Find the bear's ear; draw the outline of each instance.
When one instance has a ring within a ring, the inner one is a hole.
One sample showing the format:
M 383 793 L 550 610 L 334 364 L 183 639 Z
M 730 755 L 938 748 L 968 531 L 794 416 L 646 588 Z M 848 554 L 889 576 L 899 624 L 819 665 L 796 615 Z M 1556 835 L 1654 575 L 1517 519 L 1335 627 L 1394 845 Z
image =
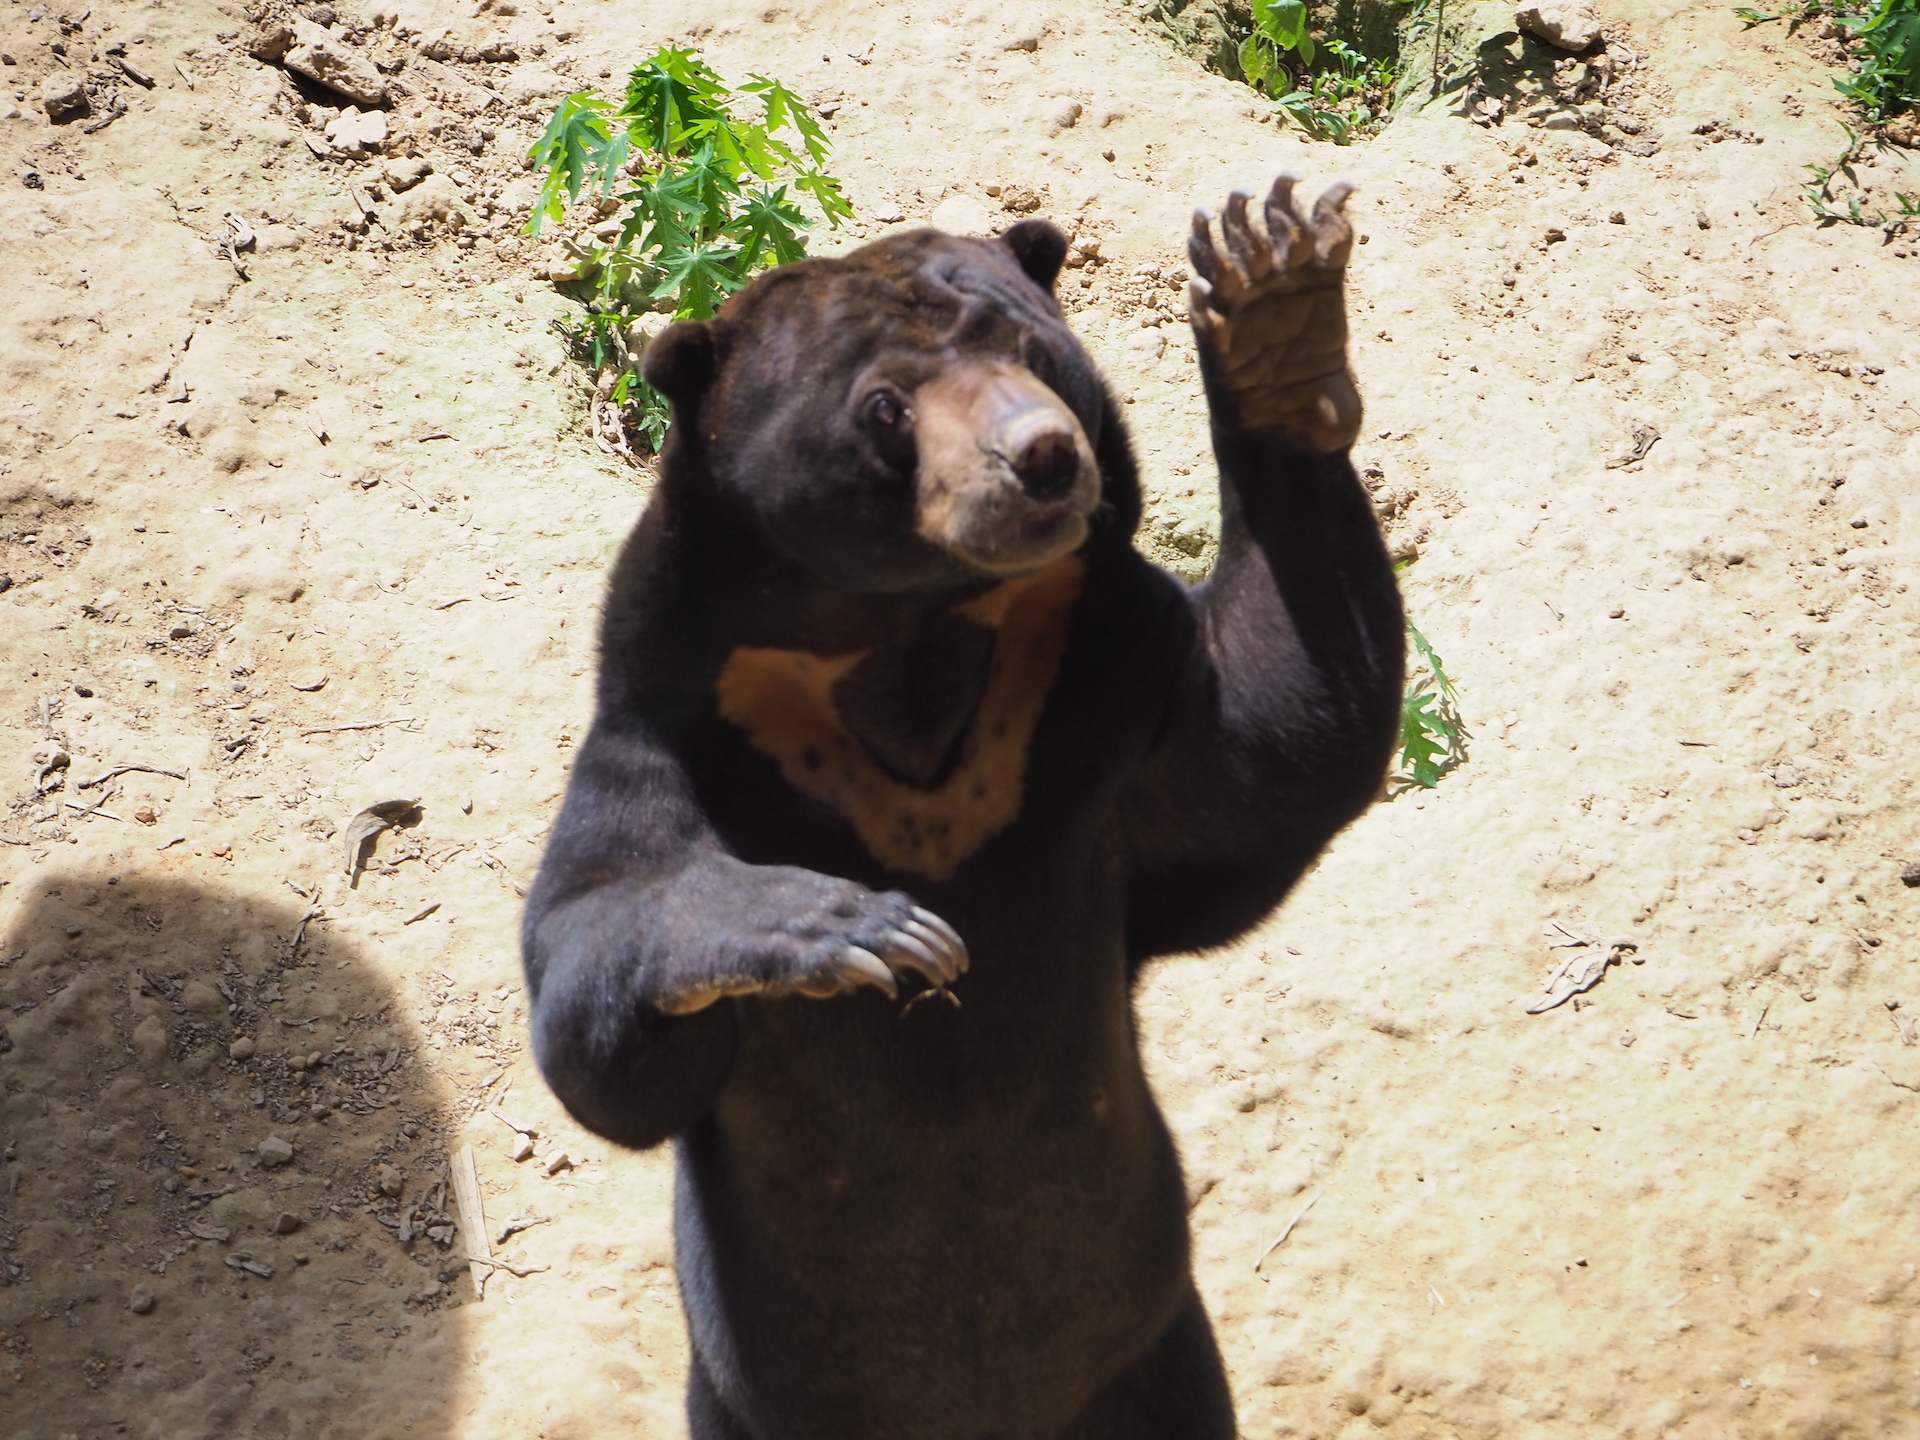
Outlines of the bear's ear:
M 1066 255 L 1068 243 L 1065 234 L 1052 222 L 1041 219 L 1027 219 L 1012 227 L 1000 238 L 1011 250 L 1023 270 L 1038 286 L 1051 292 Z
M 686 321 L 671 325 L 649 344 L 644 353 L 642 368 L 645 381 L 678 405 L 689 405 L 713 379 L 714 361 L 713 340 L 706 323 L 697 321 Z

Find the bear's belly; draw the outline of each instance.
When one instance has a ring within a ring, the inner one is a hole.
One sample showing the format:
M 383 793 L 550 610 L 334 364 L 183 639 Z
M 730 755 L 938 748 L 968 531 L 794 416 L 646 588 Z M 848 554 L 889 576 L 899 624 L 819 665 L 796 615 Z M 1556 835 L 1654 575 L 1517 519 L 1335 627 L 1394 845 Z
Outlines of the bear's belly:
M 990 984 L 993 956 L 977 956 L 958 1011 L 931 1000 L 904 1017 L 876 998 L 743 1004 L 738 1065 L 710 1121 L 680 1140 L 679 1263 L 695 1344 L 711 1369 L 746 1387 L 744 1410 L 772 1437 L 1040 1440 L 1056 1433 L 1169 1323 L 1189 1286 L 1184 1193 L 1175 1153 L 1141 1070 L 1128 1016 L 1124 966 L 1077 967 L 1079 999 L 1065 1028 L 1057 1002 L 1029 1008 L 1026 987 Z

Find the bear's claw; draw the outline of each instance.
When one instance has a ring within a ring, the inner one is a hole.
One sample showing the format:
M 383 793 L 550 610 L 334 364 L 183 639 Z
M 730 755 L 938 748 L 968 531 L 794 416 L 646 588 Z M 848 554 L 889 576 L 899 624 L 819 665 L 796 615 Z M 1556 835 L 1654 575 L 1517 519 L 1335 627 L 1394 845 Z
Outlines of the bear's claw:
M 1330 452 L 1349 447 L 1358 432 L 1361 405 L 1346 366 L 1346 323 L 1341 285 L 1354 240 L 1345 209 L 1353 185 L 1336 180 L 1305 214 L 1294 201 L 1295 176 L 1277 177 L 1261 209 L 1260 230 L 1249 214 L 1252 195 L 1235 190 L 1220 215 L 1197 209 L 1188 246 L 1195 277 L 1189 293 L 1193 328 L 1239 424 L 1275 428 L 1309 449 Z

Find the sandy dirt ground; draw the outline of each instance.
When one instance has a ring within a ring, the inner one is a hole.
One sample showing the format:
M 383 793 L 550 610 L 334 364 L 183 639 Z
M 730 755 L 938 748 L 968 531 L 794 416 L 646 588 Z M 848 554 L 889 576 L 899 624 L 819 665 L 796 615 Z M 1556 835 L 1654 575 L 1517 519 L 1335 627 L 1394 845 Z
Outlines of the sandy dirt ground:
M 1614 82 L 1569 129 L 1553 106 L 1482 127 L 1437 104 L 1349 150 L 1303 140 L 1122 6 L 784 4 L 409 3 L 326 7 L 338 39 L 385 67 L 388 132 L 378 156 L 324 154 L 340 101 L 247 54 L 249 16 L 216 1 L 0 0 L 0 276 L 0 1432 L 26 1437 L 676 1437 L 685 1348 L 670 1264 L 668 1157 L 617 1153 L 568 1125 L 529 1064 L 514 925 L 587 711 L 598 591 L 648 481 L 593 447 L 540 247 L 516 236 L 532 189 L 520 159 L 558 94 L 608 82 L 663 41 L 693 43 L 725 75 L 763 68 L 822 104 L 860 224 L 839 245 L 941 212 L 991 227 L 1044 212 L 1099 251 L 1065 275 L 1064 301 L 1129 407 L 1153 501 L 1147 543 L 1189 570 L 1205 564 L 1214 484 L 1183 302 L 1186 214 L 1285 169 L 1359 181 L 1354 333 L 1369 417 L 1359 459 L 1405 552 L 1409 608 L 1452 666 L 1474 734 L 1471 761 L 1432 792 L 1381 804 L 1349 830 L 1268 927 L 1232 951 L 1160 964 L 1138 994 L 1145 1050 L 1188 1166 L 1197 1264 L 1250 1438 L 1920 1437 L 1920 894 L 1900 874 L 1918 859 L 1920 236 L 1809 223 L 1801 168 L 1838 150 L 1840 117 L 1818 42 L 1680 0 L 1604 4 Z M 1528 1015 L 1569 934 L 1619 958 L 1581 1001 Z M 495 1259 L 477 1300 L 449 1160 L 471 1145 Z M 354 883 L 343 855 L 356 811 L 418 798 L 419 822 L 380 834 Z M 1870 194 L 1920 193 L 1915 154 L 1890 149 L 1858 167 Z M 87 80 L 90 113 L 51 124 L 41 87 L 59 69 Z M 230 212 L 257 240 L 229 253 Z

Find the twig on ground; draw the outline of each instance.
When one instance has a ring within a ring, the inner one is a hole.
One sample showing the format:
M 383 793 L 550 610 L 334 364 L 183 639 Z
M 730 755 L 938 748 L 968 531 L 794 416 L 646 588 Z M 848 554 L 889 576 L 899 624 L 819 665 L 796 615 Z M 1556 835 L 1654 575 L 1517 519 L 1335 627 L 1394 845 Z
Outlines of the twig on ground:
M 153 774 L 184 781 L 188 778 L 187 773 L 141 763 L 129 763 L 120 765 L 92 779 L 77 782 L 76 788 L 81 789 L 97 788 L 125 773 L 135 772 Z
M 415 717 L 407 716 L 363 721 L 301 730 L 300 735 L 307 736 L 372 729 L 392 725 L 408 725 L 417 723 Z
M 1319 1195 L 1318 1191 L 1297 1211 L 1277 1238 L 1270 1244 L 1254 1266 L 1255 1274 L 1259 1273 L 1266 1260 L 1288 1239 L 1300 1221 L 1317 1202 Z

